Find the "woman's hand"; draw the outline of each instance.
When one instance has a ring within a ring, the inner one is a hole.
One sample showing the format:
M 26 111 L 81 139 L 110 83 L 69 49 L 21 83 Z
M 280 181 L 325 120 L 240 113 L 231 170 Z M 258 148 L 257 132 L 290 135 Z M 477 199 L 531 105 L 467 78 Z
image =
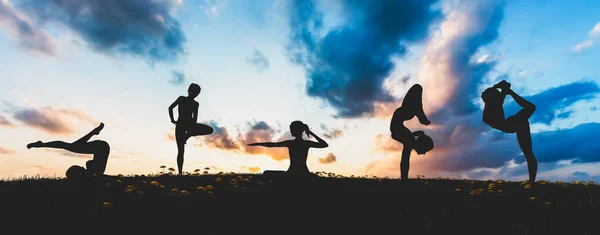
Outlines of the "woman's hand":
M 310 135 L 314 135 L 313 134 L 309 127 L 307 127 L 309 126 L 305 124 L 304 127 L 305 125 L 305 132 L 306 132 L 308 137 L 310 137 Z

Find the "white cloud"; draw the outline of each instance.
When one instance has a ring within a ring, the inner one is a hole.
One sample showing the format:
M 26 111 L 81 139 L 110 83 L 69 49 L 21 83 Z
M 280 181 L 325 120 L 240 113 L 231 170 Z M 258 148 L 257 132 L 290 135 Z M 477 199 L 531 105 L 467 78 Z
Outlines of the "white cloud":
M 593 46 L 594 42 L 593 40 L 586 40 L 574 46 L 573 49 L 576 52 L 580 52 L 584 50 Z
M 600 23 L 597 23 L 594 27 L 590 32 L 590 37 L 596 37 L 600 36 Z
M 226 5 L 224 0 L 205 0 L 203 5 L 200 6 L 200 8 L 204 9 L 204 13 L 210 16 L 215 16 L 219 15 L 221 11 L 225 6 Z
M 593 46 L 600 38 L 600 23 L 598 23 L 590 30 L 588 39 L 577 44 L 578 45 L 573 46 L 572 50 L 576 52 L 580 52 Z
M 518 73 L 518 77 L 521 77 L 522 78 L 526 76 L 526 71 L 524 70 L 519 70 Z

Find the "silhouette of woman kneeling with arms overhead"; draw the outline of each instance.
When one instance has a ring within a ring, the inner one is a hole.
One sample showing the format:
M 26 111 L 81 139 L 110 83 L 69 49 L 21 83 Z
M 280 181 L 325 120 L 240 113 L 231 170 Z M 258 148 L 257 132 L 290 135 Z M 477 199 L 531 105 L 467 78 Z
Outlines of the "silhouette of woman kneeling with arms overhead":
M 73 143 L 69 143 L 61 141 L 56 141 L 46 142 L 38 141 L 27 145 L 27 149 L 36 148 L 51 148 L 62 149 L 81 154 L 93 154 L 93 159 L 86 162 L 87 170 L 80 166 L 71 166 L 66 173 L 67 178 L 74 179 L 85 177 L 89 174 L 94 174 L 97 176 L 104 176 L 110 151 L 110 147 L 107 142 L 100 140 L 89 141 L 94 135 L 98 135 L 104 127 L 104 123 L 102 123 L 90 132 Z
M 325 141 L 316 135 L 309 129 L 307 125 L 300 121 L 293 121 L 290 126 L 290 133 L 296 138 L 292 140 L 287 140 L 280 142 L 275 142 L 253 143 L 247 145 L 250 146 L 277 147 L 287 147 L 289 151 L 290 165 L 286 173 L 291 176 L 307 176 L 311 174 L 306 164 L 309 148 L 325 148 L 329 146 Z M 318 142 L 303 139 L 303 134 L 305 131 L 308 137 L 312 135 Z M 268 174 L 268 171 L 264 172 Z
M 400 107 L 396 109 L 391 120 L 390 129 L 392 138 L 397 141 L 403 144 L 403 148 L 401 162 L 401 179 L 407 179 L 409 170 L 409 162 L 411 151 L 414 149 L 418 154 L 422 155 L 434 148 L 433 147 L 433 140 L 422 131 L 418 131 L 412 132 L 404 125 L 404 121 L 409 120 L 416 116 L 421 124 L 428 125 L 431 123 L 424 113 L 422 106 L 422 95 L 423 89 L 421 85 L 415 83 L 407 92 Z
M 179 174 L 181 175 L 183 166 L 185 145 L 188 139 L 193 136 L 209 135 L 213 133 L 214 129 L 207 125 L 197 123 L 198 111 L 199 104 L 194 99 L 201 93 L 201 87 L 193 82 L 188 89 L 188 96 L 180 96 L 170 105 L 168 109 L 171 122 L 176 125 L 175 132 L 175 137 L 178 149 L 177 160 Z M 173 115 L 173 109 L 178 105 L 178 118 L 176 122 Z
M 528 120 L 536 110 L 536 106 L 523 98 L 510 89 L 511 84 L 504 80 L 503 80 L 491 88 L 487 88 L 482 94 L 481 97 L 485 104 L 483 112 L 483 122 L 484 122 L 493 128 L 506 133 L 516 133 L 517 139 L 520 147 L 526 159 L 529 173 L 529 182 L 531 186 L 534 186 L 538 165 L 532 149 L 532 143 L 530 131 L 530 125 Z M 511 95 L 517 104 L 523 108 L 514 115 L 506 119 L 505 116 L 503 105 L 506 95 Z M 502 91 L 497 91 L 499 87 Z

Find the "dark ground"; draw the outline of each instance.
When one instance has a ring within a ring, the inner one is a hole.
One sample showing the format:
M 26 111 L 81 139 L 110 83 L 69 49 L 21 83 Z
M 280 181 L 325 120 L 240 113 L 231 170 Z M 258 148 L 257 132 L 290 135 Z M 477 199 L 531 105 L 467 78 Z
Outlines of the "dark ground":
M 600 186 L 590 183 L 541 182 L 534 190 L 520 182 L 455 180 L 445 179 L 413 179 L 403 183 L 398 180 L 366 178 L 344 178 L 333 175 L 298 181 L 282 178 L 274 178 L 263 175 L 206 174 L 199 176 L 177 176 L 165 175 L 120 177 L 73 182 L 65 179 L 35 179 L 0 181 L 0 207 L 2 231 L 14 231 L 10 234 L 50 233 L 56 231 L 61 233 L 98 234 L 116 233 L 155 234 L 159 233 L 184 234 L 538 234 L 593 235 L 600 234 Z

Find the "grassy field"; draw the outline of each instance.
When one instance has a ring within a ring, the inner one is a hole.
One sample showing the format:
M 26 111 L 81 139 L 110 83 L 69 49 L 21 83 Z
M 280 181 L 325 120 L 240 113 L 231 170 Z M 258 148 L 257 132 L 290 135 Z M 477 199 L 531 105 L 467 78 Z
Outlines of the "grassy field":
M 0 181 L 0 210 L 3 230 L 15 228 L 24 232 L 36 230 L 64 232 L 66 227 L 78 233 L 126 231 L 154 234 L 158 232 L 205 234 L 569 234 L 600 234 L 600 187 L 592 182 L 540 182 L 534 189 L 524 182 L 487 181 L 417 178 L 404 182 L 394 179 L 355 177 L 343 177 L 332 174 L 319 173 L 317 177 L 301 181 L 283 178 L 274 178 L 260 174 L 204 173 L 179 176 L 164 174 L 121 176 L 75 182 L 64 179 L 19 179 Z

